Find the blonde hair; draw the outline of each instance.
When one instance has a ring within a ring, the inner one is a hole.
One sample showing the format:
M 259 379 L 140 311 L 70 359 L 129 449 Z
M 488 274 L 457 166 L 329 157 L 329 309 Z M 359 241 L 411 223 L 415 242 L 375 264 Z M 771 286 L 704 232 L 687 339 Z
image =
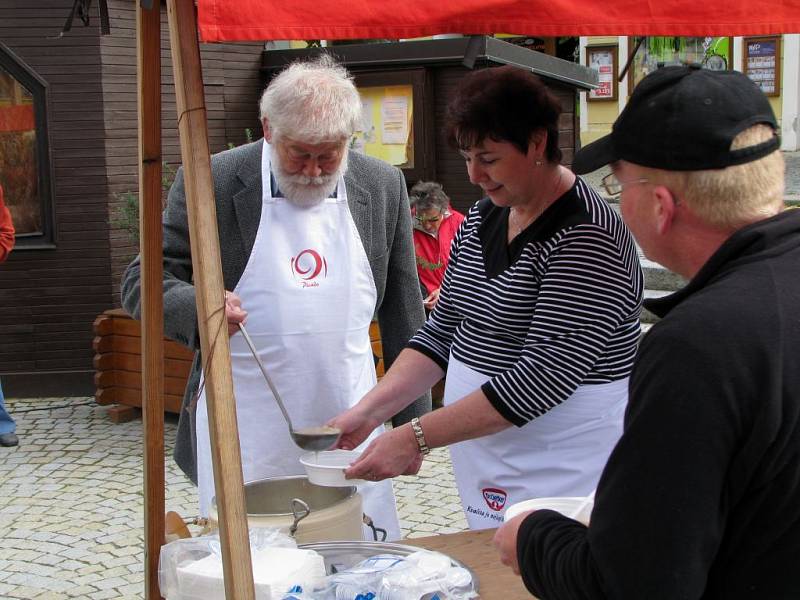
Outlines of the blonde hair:
M 669 171 L 647 168 L 643 168 L 644 176 L 652 182 L 666 186 L 699 217 L 709 225 L 727 229 L 737 229 L 745 225 L 777 214 L 784 207 L 784 160 L 781 151 L 777 150 L 766 156 L 750 162 L 721 169 L 690 171 Z M 775 134 L 772 128 L 764 124 L 757 124 L 738 134 L 731 144 L 731 149 L 740 149 L 767 141 Z

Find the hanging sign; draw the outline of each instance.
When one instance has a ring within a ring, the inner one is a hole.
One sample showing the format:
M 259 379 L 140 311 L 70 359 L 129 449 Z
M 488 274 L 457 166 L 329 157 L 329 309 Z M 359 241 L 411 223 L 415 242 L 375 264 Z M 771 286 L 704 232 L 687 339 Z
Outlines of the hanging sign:
M 591 46 L 586 48 L 587 66 L 598 73 L 598 87 L 589 91 L 587 100 L 617 100 L 617 46 Z
M 744 43 L 745 52 L 743 65 L 745 74 L 758 85 L 767 96 L 778 96 L 780 92 L 780 37 L 760 37 L 758 38 L 745 38 Z

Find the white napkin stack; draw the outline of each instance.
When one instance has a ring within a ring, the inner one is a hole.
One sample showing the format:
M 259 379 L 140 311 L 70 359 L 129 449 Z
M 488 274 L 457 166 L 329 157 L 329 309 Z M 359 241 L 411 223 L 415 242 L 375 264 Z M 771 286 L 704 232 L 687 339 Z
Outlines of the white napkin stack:
M 304 589 L 312 587 L 315 582 L 326 575 L 323 557 L 314 551 L 291 548 L 266 548 L 259 550 L 254 550 L 252 556 L 256 600 L 268 600 L 281 599 L 291 586 L 300 585 Z M 222 560 L 220 556 L 213 554 L 199 560 L 177 568 L 177 576 L 179 593 L 167 600 L 225 600 Z

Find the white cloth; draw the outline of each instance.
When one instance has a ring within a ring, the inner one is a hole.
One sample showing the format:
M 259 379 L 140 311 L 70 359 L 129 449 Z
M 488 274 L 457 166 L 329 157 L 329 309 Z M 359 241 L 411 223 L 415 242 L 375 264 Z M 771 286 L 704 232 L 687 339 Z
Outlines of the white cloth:
M 369 333 L 377 294 L 365 251 L 348 208 L 344 178 L 339 179 L 336 198 L 329 198 L 314 206 L 300 207 L 282 198 L 272 198 L 270 180 L 270 147 L 265 142 L 262 157 L 263 202 L 260 223 L 251 255 L 236 290 L 248 315 L 246 325 L 261 358 L 285 404 L 296 428 L 319 426 L 356 403 L 377 382 Z M 233 376 L 244 478 L 245 482 L 271 477 L 306 474 L 298 458 L 304 453 L 292 442 L 284 419 L 240 332 L 230 339 Z M 372 518 L 376 526 L 387 530 L 389 539 L 400 539 L 399 524 L 391 481 L 359 485 L 365 513 Z M 198 483 L 201 515 L 207 516 L 214 493 L 205 393 L 200 396 L 197 412 Z
M 471 529 L 496 528 L 502 523 L 506 507 L 530 498 L 561 496 L 585 496 L 594 490 L 611 450 L 621 435 L 627 396 L 628 378 L 611 383 L 581 386 L 565 401 L 521 428 L 513 427 L 491 435 L 455 444 L 450 447 L 455 477 L 466 518 Z M 451 404 L 480 387 L 490 378 L 470 368 L 451 355 L 447 370 L 444 405 Z

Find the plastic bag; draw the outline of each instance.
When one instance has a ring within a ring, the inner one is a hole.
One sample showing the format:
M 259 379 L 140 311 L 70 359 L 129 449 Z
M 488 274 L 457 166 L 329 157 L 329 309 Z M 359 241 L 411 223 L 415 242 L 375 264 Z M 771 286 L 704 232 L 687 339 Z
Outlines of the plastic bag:
M 282 600 L 466 600 L 477 596 L 471 573 L 466 568 L 454 566 L 450 558 L 440 553 L 421 550 L 408 555 L 380 554 L 362 561 L 350 568 L 328 576 L 312 589 L 299 590 L 284 596 Z
M 249 536 L 257 600 L 280 600 L 289 589 L 313 588 L 325 575 L 324 559 L 314 551 L 297 549 L 296 541 L 276 528 L 251 528 Z M 168 600 L 225 600 L 224 583 L 222 575 L 222 555 L 218 533 L 193 538 L 178 540 L 162 546 L 159 565 L 159 582 L 161 594 Z

